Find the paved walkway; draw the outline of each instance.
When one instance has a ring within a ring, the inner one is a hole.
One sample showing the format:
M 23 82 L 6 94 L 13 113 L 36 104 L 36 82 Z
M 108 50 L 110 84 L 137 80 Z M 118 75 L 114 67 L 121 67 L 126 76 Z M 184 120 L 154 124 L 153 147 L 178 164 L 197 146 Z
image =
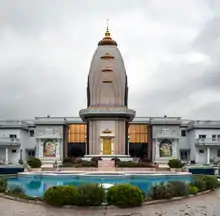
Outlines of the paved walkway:
M 59 215 L 66 216 L 104 216 L 102 215 L 111 216 L 220 216 L 220 190 L 208 194 L 179 201 L 173 202 L 154 205 L 141 207 L 142 208 L 128 209 L 94 210 L 79 210 L 67 209 L 48 207 L 44 206 L 18 202 L 1 198 L 0 199 L 0 215 L 3 216 L 61 216 Z

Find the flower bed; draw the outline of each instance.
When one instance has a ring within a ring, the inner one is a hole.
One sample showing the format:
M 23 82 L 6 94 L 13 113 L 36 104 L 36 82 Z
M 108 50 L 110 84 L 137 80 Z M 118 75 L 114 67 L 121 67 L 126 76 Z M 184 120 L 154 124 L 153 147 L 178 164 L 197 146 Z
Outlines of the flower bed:
M 115 206 L 123 208 L 140 206 L 145 203 L 155 203 L 157 199 L 160 202 L 166 200 L 183 198 L 195 195 L 202 192 L 213 190 L 219 186 L 217 178 L 213 176 L 201 175 L 195 175 L 192 184 L 186 184 L 185 182 L 177 181 L 171 181 L 165 184 L 163 183 L 153 186 L 149 194 L 144 194 L 138 187 L 128 184 L 118 184 L 111 187 L 106 191 L 101 185 L 97 184 L 87 184 L 76 187 L 70 185 L 66 186 L 54 186 L 49 188 L 45 193 L 43 198 L 32 198 L 24 194 L 24 191 L 20 188 L 15 188 L 12 190 L 6 190 L 7 186 L 5 179 L 0 179 L 0 184 L 1 192 L 5 191 L 6 196 L 7 195 L 25 200 L 30 200 L 41 201 L 52 206 L 61 207 L 66 205 L 71 206 L 100 206 L 107 205 Z

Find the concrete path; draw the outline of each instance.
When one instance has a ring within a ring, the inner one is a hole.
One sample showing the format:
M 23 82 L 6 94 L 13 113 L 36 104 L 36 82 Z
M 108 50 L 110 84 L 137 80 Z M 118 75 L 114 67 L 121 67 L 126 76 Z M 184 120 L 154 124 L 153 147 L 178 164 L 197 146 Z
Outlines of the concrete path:
M 56 208 L 18 202 L 1 198 L 0 199 L 0 216 L 62 216 L 87 216 L 125 216 L 220 216 L 220 190 L 208 194 L 179 201 L 173 202 L 154 205 L 141 207 L 142 208 L 128 209 L 122 209 L 100 210 L 79 210 Z

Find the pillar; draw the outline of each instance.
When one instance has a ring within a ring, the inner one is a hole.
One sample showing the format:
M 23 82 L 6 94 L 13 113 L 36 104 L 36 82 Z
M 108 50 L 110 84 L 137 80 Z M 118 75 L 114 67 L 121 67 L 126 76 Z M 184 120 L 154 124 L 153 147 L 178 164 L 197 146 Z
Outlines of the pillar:
M 129 150 L 130 152 L 129 148 L 130 138 L 129 134 L 127 137 L 127 150 L 126 154 L 129 155 L 130 155 Z
M 210 147 L 207 147 L 207 164 L 210 164 Z
M 156 138 L 155 141 L 154 141 L 156 149 L 155 150 L 156 156 L 155 154 L 156 157 L 154 158 L 159 158 L 160 156 L 160 144 L 158 140 Z
M 8 164 L 8 148 L 6 146 L 5 153 L 5 164 Z

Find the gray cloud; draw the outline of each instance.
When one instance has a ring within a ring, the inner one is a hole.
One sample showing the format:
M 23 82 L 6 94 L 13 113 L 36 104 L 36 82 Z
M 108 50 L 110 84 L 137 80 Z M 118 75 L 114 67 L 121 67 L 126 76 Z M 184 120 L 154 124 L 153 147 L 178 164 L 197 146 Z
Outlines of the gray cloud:
M 97 0 L 92 1 L 56 0 L 39 1 L 19 0 L 1 0 L 0 5 L 0 77 L 0 118 L 32 118 L 36 116 L 45 116 L 49 113 L 53 116 L 77 116 L 80 109 L 86 107 L 86 85 L 90 62 L 99 40 L 103 37 L 106 18 L 110 18 L 110 27 L 113 38 L 117 40 L 124 59 L 127 71 L 129 84 L 129 105 L 137 110 L 137 116 L 160 116 L 164 114 L 196 119 L 201 118 L 219 118 L 220 98 L 216 95 L 220 94 L 220 32 L 219 1 L 212 1 L 206 0 L 196 1 L 156 0 L 126 0 L 119 1 L 113 0 L 107 5 L 105 1 Z

